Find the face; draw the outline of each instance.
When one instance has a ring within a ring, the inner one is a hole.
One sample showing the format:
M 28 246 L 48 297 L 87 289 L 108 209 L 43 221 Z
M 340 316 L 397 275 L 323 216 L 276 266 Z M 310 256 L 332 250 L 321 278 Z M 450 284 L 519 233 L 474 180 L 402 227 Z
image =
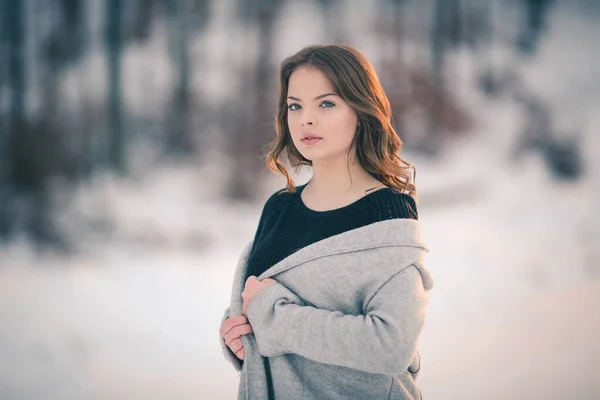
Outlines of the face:
M 287 104 L 288 108 L 288 116 L 287 121 L 294 145 L 305 158 L 312 161 L 329 159 L 346 158 L 356 131 L 358 119 L 356 112 L 338 96 L 326 76 L 316 68 L 304 66 L 293 71 L 289 80 Z M 321 138 L 317 140 L 301 140 L 306 134 Z

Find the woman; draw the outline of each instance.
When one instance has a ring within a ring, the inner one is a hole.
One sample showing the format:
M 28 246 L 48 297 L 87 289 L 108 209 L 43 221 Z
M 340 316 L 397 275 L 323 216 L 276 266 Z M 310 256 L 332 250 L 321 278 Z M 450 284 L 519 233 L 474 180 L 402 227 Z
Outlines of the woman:
M 243 251 L 236 269 L 230 307 L 226 310 L 220 331 L 222 346 L 226 357 L 240 373 L 239 399 L 420 399 L 421 395 L 415 381 L 420 365 L 417 343 L 424 324 L 432 277 L 422 261 L 427 249 L 423 241 L 416 206 L 416 189 L 407 168 L 413 167 L 398 155 L 403 144 L 394 129 L 390 104 L 370 63 L 355 49 L 342 45 L 308 46 L 281 64 L 279 109 L 276 121 L 276 138 L 267 157 L 268 167 L 286 176 L 287 186 L 273 194 L 265 203 L 254 239 Z M 295 169 L 302 165 L 311 165 L 313 174 L 307 184 L 295 187 L 281 159 L 283 155 Z

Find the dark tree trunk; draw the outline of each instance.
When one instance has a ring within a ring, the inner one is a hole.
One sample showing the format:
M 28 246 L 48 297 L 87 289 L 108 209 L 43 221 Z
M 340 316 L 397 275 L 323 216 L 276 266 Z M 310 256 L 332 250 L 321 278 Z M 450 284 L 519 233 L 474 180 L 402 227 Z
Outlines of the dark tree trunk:
M 190 135 L 190 110 L 189 63 L 190 65 L 188 44 L 190 4 L 189 0 L 175 0 L 170 3 L 172 17 L 171 28 L 172 32 L 171 36 L 174 50 L 171 56 L 172 60 L 172 64 L 176 78 L 173 90 L 172 99 L 173 100 L 169 111 L 167 139 L 167 147 L 169 152 L 173 152 L 177 154 L 190 154 L 192 143 Z
M 23 1 L 8 1 L 5 3 L 6 11 L 6 15 L 5 19 L 8 36 L 8 47 L 9 51 L 8 66 L 9 85 L 11 97 L 9 115 L 12 120 L 19 121 L 25 117 L 25 97 L 26 93 L 25 62 L 25 52 L 24 44 L 25 40 L 24 19 L 25 18 Z
M 2 43 L 6 44 L 7 61 L 5 65 L 7 69 L 6 75 L 10 98 L 8 110 L 1 110 L 0 112 L 6 112 L 7 117 L 5 121 L 1 121 L 0 152 L 0 237 L 6 237 L 11 233 L 14 223 L 14 216 L 11 210 L 11 201 L 14 201 L 14 183 L 11 175 L 14 168 L 13 163 L 14 159 L 11 150 L 12 144 L 23 131 L 25 123 L 25 105 L 26 85 L 24 44 L 25 40 L 24 19 L 24 6 L 22 1 L 3 1 L 3 11 L 0 15 L 2 26 Z
M 106 0 L 106 37 L 107 51 L 108 73 L 108 104 L 109 126 L 109 161 L 111 166 L 116 170 L 122 173 L 125 171 L 124 158 L 124 141 L 122 107 L 121 80 L 121 59 L 122 47 L 121 32 L 122 4 L 121 0 Z
M 423 150 L 430 155 L 436 154 L 439 149 L 440 125 L 437 119 L 438 111 L 442 106 L 442 102 L 441 93 L 444 86 L 444 68 L 448 29 L 448 16 L 450 8 L 449 0 L 434 0 L 433 13 L 433 17 L 431 25 L 431 33 L 430 37 L 432 82 L 434 88 L 439 89 L 434 91 L 434 95 L 431 100 L 429 112 L 429 124 L 427 138 L 424 144 Z

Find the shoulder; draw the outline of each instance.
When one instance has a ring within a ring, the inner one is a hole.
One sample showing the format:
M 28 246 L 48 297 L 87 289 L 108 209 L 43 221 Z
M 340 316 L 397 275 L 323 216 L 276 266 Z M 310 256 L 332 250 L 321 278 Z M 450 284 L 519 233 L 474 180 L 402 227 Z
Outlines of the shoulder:
M 275 220 L 277 220 L 282 213 L 286 205 L 290 202 L 291 196 L 290 198 L 291 193 L 285 191 L 285 188 L 278 190 L 270 195 L 265 202 L 262 209 L 254 241 L 256 243 L 260 237 L 263 230 L 264 229 L 270 230 L 271 226 Z
M 415 199 L 408 194 L 397 191 L 391 188 L 386 188 L 373 193 L 369 206 L 372 216 L 379 220 L 383 219 L 402 218 L 413 219 L 418 220 L 418 214 L 417 205 Z
M 264 208 L 266 209 L 269 207 L 277 206 L 283 202 L 288 202 L 293 194 L 286 191 L 285 188 L 283 188 L 276 191 L 269 196 L 265 203 Z
M 276 191 L 269 196 L 265 202 L 263 208 L 263 214 L 271 214 L 276 213 L 284 208 L 288 204 L 292 201 L 293 197 L 298 193 L 293 193 L 287 192 L 285 187 Z

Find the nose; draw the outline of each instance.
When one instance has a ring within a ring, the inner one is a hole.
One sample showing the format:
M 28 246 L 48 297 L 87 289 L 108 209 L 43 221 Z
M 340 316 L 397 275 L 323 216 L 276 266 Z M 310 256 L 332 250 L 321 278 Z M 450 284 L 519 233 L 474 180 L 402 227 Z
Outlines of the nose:
M 302 126 L 314 125 L 316 121 L 315 122 L 315 118 L 311 115 L 311 113 L 305 110 L 302 110 L 302 113 L 300 118 L 300 122 Z

